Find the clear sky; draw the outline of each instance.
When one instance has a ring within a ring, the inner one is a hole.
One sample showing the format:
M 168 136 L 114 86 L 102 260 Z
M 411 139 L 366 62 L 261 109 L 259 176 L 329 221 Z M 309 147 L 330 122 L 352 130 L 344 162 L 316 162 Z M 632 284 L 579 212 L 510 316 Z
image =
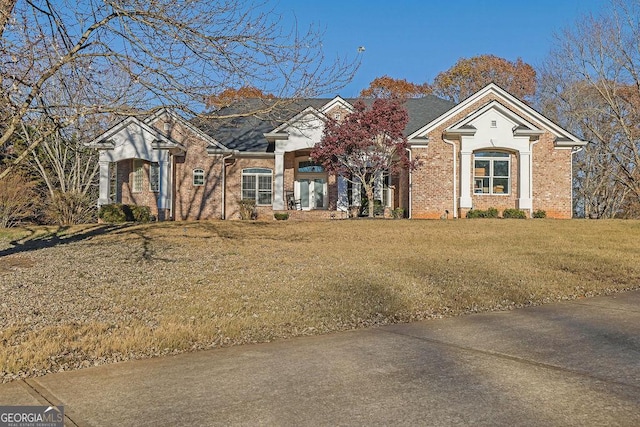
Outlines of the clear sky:
M 344 55 L 355 56 L 359 46 L 365 46 L 361 67 L 353 82 L 339 92 L 341 96 L 354 97 L 375 78 L 386 74 L 394 78 L 403 78 L 415 83 L 431 82 L 439 72 L 447 70 L 459 59 L 485 54 L 493 54 L 513 61 L 519 57 L 536 68 L 541 63 L 553 45 L 553 34 L 576 23 L 580 16 L 601 11 L 608 4 L 607 0 L 369 0 L 324 0 L 316 3 L 303 0 L 274 0 L 275 11 L 282 14 L 285 21 L 296 19 L 302 29 L 313 24 L 324 30 L 324 51 L 327 56 Z

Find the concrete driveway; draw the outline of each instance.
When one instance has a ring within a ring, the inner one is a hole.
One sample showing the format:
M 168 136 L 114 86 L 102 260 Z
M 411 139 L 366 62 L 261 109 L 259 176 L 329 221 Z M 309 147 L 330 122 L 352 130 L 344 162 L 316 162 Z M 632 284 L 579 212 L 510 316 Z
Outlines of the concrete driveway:
M 368 329 L 285 341 L 200 352 L 85 369 L 0 385 L 0 405 L 63 404 L 67 418 L 65 425 L 96 426 L 321 425 L 423 425 L 427 426 L 478 425 L 495 426 L 640 425 L 640 290 L 621 294 L 497 313 L 489 313 Z

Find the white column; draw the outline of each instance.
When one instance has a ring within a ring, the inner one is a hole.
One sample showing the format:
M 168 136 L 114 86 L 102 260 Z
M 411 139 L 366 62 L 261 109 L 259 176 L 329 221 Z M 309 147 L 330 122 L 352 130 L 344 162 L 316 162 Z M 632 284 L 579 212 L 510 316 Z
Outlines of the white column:
M 383 199 L 382 195 L 383 185 L 383 178 L 382 173 L 378 172 L 375 176 L 374 183 L 374 199 L 377 200 L 381 200 Z
M 274 210 L 285 210 L 284 195 L 284 153 L 275 153 L 275 175 L 273 204 L 272 206 Z
M 169 161 L 165 160 L 159 160 L 159 175 L 160 185 L 158 201 L 158 209 L 167 209 L 170 205 L 171 198 L 170 189 L 170 174 Z
M 337 179 L 338 196 L 337 205 L 337 210 L 342 211 L 347 211 L 349 206 L 348 195 L 348 183 L 346 179 L 342 176 L 338 176 Z
M 110 191 L 110 181 L 109 168 L 110 162 L 107 160 L 99 160 L 99 192 L 98 207 L 111 203 L 109 195 Z
M 531 152 L 519 151 L 519 191 L 518 208 L 522 210 L 528 209 L 532 209 L 531 178 L 531 164 L 532 160 L 531 156 Z
M 460 209 L 468 209 L 472 208 L 471 188 L 472 172 L 471 165 L 472 167 L 472 152 L 463 151 L 459 154 L 461 154 L 461 171 L 460 178 L 461 182 L 460 197 Z
M 357 178 L 354 178 L 354 182 L 352 184 L 352 206 L 360 206 L 361 204 L 361 193 L 362 191 L 361 184 Z

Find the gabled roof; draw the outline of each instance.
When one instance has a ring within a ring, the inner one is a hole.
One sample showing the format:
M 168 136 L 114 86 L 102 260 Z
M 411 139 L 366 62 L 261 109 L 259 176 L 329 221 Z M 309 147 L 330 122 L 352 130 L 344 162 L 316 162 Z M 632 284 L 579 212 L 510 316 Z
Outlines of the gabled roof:
M 245 100 L 223 108 L 216 112 L 221 117 L 228 116 L 232 117 L 216 119 L 206 119 L 199 117 L 193 119 L 192 123 L 208 135 L 218 141 L 230 150 L 253 152 L 263 152 L 274 151 L 264 135 L 272 131 L 308 107 L 319 108 L 331 100 L 327 99 L 302 99 L 284 103 L 274 107 L 274 103 L 283 101 L 268 99 L 245 99 Z M 266 112 L 250 116 L 242 116 L 248 111 L 262 111 Z
M 423 137 L 431 131 L 462 112 L 477 101 L 489 95 L 494 95 L 500 102 L 493 100 L 480 108 L 475 110 L 470 114 L 449 128 L 449 130 L 461 129 L 462 124 L 467 123 L 472 117 L 477 115 L 490 108 L 498 108 L 516 117 L 517 114 L 513 112 L 502 104 L 509 105 L 514 107 L 543 125 L 556 136 L 556 146 L 560 147 L 581 146 L 586 145 L 587 142 L 582 140 L 549 119 L 528 105 L 495 84 L 491 83 L 452 108 L 428 122 L 414 131 L 409 135 L 409 139 Z M 518 115 L 518 122 L 529 129 L 532 132 L 536 131 L 535 127 Z
M 334 106 L 339 105 L 351 110 L 357 99 L 344 99 L 338 96 L 330 99 L 324 98 L 300 99 L 285 103 L 262 115 L 254 116 L 240 116 L 221 119 L 209 119 L 197 118 L 191 121 L 196 126 L 229 149 L 234 150 L 253 152 L 264 152 L 273 151 L 273 147 L 266 138 L 264 134 L 273 134 L 285 129 L 289 125 L 294 125 L 296 120 L 308 114 L 314 114 L 320 117 Z M 455 106 L 453 102 L 441 99 L 431 94 L 422 98 L 407 99 L 404 105 L 409 115 L 409 121 L 404 133 L 408 135 L 414 132 L 426 123 L 434 119 Z M 263 99 L 247 99 L 239 103 L 223 108 L 216 113 L 221 116 L 231 116 L 253 110 L 268 109 L 275 100 Z M 362 99 L 368 105 L 373 103 L 374 99 Z
M 181 144 L 168 137 L 153 127 L 135 117 L 131 116 L 124 119 L 91 141 L 85 144 L 86 147 L 101 149 L 109 149 L 114 148 L 113 137 L 120 132 L 130 126 L 137 127 L 149 133 L 153 136 L 155 146 L 163 148 L 177 148 L 184 152 L 184 146 Z
M 226 149 L 226 147 L 215 139 L 208 135 L 189 121 L 185 119 L 174 111 L 166 108 L 162 108 L 144 120 L 145 123 L 150 124 L 164 116 L 168 116 L 174 121 L 179 123 L 184 126 L 207 142 L 209 144 L 209 148 L 222 149 Z

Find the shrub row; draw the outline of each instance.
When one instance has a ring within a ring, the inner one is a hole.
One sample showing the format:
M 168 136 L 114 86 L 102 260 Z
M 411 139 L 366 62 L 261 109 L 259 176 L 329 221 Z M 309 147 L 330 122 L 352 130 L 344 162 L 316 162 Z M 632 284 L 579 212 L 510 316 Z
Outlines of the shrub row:
M 468 211 L 466 217 L 469 218 L 498 218 L 498 210 L 495 208 L 491 207 L 486 210 L 476 210 L 472 209 Z
M 502 215 L 503 218 L 526 219 L 527 218 L 526 213 L 522 210 L 511 208 L 509 209 L 504 209 Z
M 99 218 L 103 221 L 109 223 L 136 222 L 148 222 L 152 220 L 151 212 L 148 206 L 131 205 L 115 203 L 113 204 L 101 205 L 99 212 Z
M 468 210 L 466 218 L 498 218 L 498 210 L 492 207 L 485 210 Z M 513 208 L 503 209 L 502 218 L 527 219 L 526 213 L 522 210 Z M 542 210 L 537 210 L 532 213 L 532 218 L 546 218 L 546 211 Z

